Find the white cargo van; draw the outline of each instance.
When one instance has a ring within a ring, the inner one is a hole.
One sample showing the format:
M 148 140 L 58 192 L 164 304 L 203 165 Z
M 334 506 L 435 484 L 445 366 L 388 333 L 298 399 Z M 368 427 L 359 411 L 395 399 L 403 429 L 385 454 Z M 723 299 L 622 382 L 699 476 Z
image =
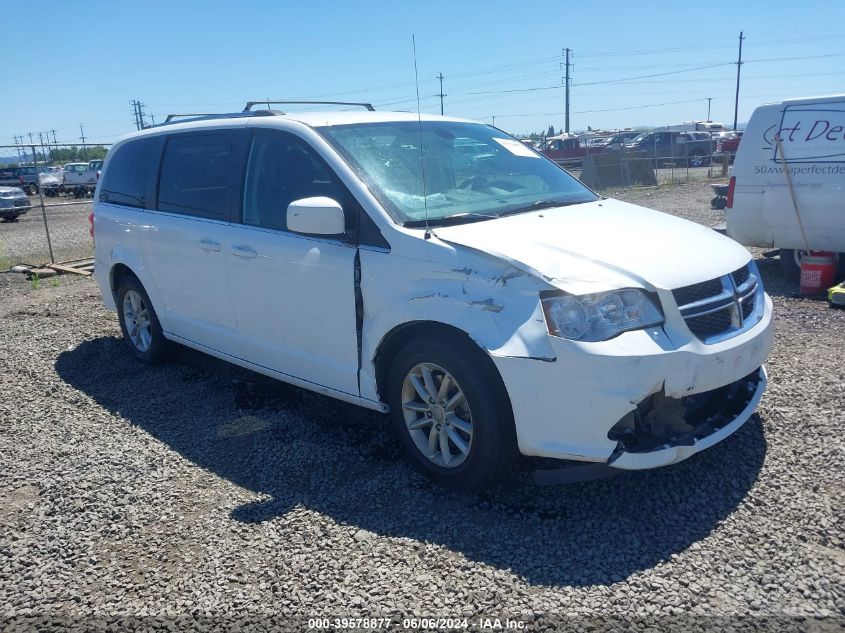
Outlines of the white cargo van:
M 759 107 L 754 111 L 746 129 L 734 163 L 728 197 L 727 234 L 743 245 L 780 248 L 782 266 L 797 277 L 800 252 L 806 250 L 831 251 L 839 254 L 840 268 L 845 261 L 845 130 L 845 95 L 796 99 Z M 782 149 L 778 150 L 777 135 Z

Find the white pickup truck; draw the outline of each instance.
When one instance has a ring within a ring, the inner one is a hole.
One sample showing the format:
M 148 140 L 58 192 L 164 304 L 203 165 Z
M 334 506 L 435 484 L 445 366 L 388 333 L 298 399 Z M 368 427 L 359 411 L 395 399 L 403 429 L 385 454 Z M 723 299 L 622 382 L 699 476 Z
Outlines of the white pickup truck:
M 67 163 L 62 169 L 60 182 L 57 178 L 45 179 L 44 186 L 45 195 L 55 196 L 62 192 L 71 194 L 78 198 L 93 194 L 104 162 L 101 158 L 87 162 Z

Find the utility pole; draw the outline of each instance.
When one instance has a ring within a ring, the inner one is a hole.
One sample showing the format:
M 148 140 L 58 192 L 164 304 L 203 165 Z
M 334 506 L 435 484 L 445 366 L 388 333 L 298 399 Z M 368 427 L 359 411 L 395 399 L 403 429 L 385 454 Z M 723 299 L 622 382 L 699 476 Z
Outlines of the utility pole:
M 565 79 L 564 77 L 565 85 L 565 129 L 564 131 L 568 133 L 570 130 L 570 90 L 571 80 L 570 69 L 571 65 L 570 61 L 571 49 L 566 47 L 563 51 L 565 55 Z
M 711 109 L 711 104 L 712 98 L 708 96 L 707 101 L 708 101 L 707 122 L 711 121 L 710 117 Z
M 495 126 L 495 120 L 496 116 L 494 115 L 492 115 L 492 124 L 494 128 Z
M 155 124 L 155 118 L 154 114 L 150 114 L 151 120 L 153 127 Z
M 80 123 L 79 125 L 81 133 L 81 138 L 83 149 L 83 157 L 86 161 L 87 159 L 87 150 L 85 142 L 84 129 L 82 124 Z
M 44 145 L 43 134 L 44 133 L 40 132 L 38 134 L 41 147 L 42 151 L 42 158 L 46 160 L 46 154 Z M 49 143 L 49 138 L 48 141 Z
M 145 116 L 143 110 L 143 105 L 141 102 L 137 102 L 141 130 L 147 127 L 145 120 Z
M 445 114 L 444 113 L 444 97 L 448 95 L 443 94 L 443 80 L 444 78 L 441 71 L 437 77 L 440 82 L 440 91 L 436 96 L 440 97 L 440 101 L 441 115 Z
M 137 131 L 143 129 L 147 127 L 144 117 L 143 108 L 143 104 L 137 100 L 133 100 L 131 103 L 133 107 L 133 112 Z
M 20 165 L 21 161 L 21 152 L 20 145 L 22 142 L 22 137 L 14 136 L 14 140 L 16 147 L 18 159 L 18 162 Z
M 32 157 L 34 163 L 35 161 L 35 150 L 34 146 L 33 133 L 29 131 L 28 135 L 30 139 L 30 145 L 32 153 Z
M 742 62 L 742 43 L 744 38 L 743 31 L 741 31 L 739 37 L 739 48 L 737 64 L 737 76 L 735 100 L 735 112 L 734 117 L 733 130 L 737 131 L 738 107 L 739 94 L 740 86 L 740 74 Z

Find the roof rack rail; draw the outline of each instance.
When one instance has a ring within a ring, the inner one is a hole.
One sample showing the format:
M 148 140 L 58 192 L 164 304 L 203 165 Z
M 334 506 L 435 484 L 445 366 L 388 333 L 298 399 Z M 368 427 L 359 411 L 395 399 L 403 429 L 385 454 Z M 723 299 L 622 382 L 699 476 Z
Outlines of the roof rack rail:
M 375 111 L 375 109 L 371 103 L 359 102 L 331 101 L 302 101 L 280 100 L 261 100 L 257 101 L 251 101 L 247 102 L 243 112 L 251 112 L 252 107 L 256 105 L 285 104 L 301 104 L 337 105 L 356 106 L 364 107 L 367 111 Z
M 163 125 L 178 122 L 173 119 L 202 120 L 224 118 L 236 118 L 252 116 L 269 116 L 281 114 L 280 112 L 273 110 L 260 110 L 258 111 L 227 113 L 176 113 L 168 114 L 164 122 L 156 125 Z
M 212 117 L 218 115 L 211 113 L 173 113 L 168 115 L 163 123 L 167 123 L 171 122 L 174 118 L 191 117 Z

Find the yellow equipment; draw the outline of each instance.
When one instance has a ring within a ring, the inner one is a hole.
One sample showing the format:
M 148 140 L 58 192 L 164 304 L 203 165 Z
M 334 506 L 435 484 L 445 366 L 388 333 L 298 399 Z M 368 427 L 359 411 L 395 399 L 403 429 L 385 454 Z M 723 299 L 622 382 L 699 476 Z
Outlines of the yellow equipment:
M 831 305 L 845 308 L 845 282 L 844 282 L 832 287 L 828 291 L 828 299 Z

